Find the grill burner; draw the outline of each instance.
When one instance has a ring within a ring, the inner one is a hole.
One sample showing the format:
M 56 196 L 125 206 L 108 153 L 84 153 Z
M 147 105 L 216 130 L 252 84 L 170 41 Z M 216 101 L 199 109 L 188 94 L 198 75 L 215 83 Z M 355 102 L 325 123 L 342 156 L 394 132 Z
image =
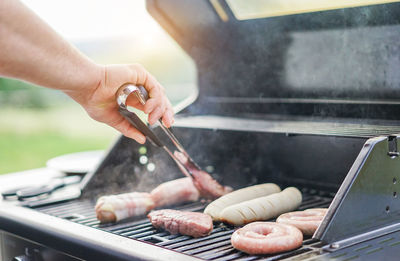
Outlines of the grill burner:
M 96 217 L 94 210 L 94 204 L 89 200 L 78 200 L 70 202 L 35 208 L 37 210 L 46 214 L 69 220 L 73 222 L 94 228 L 110 232 L 121 236 L 151 243 L 152 244 L 206 260 L 271 260 L 282 259 L 300 255 L 302 254 L 319 253 L 321 245 L 318 241 L 309 238 L 305 238 L 302 247 L 292 251 L 274 255 L 264 256 L 252 256 L 236 250 L 232 247 L 230 241 L 231 235 L 234 231 L 233 227 L 222 224 L 216 224 L 211 234 L 208 236 L 200 238 L 193 238 L 188 236 L 176 235 L 172 235 L 167 232 L 161 231 L 157 231 L 146 218 L 112 224 L 100 224 Z M 303 201 L 298 210 L 319 207 L 328 207 L 335 194 L 315 190 L 303 189 Z M 173 208 L 188 211 L 203 211 L 206 205 L 205 203 L 197 202 Z

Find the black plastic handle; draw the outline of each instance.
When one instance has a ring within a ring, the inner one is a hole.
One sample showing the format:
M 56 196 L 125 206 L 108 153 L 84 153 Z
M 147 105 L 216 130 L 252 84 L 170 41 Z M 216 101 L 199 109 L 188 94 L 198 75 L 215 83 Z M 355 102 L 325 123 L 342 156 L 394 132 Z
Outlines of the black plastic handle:
M 16 192 L 16 196 L 17 196 L 19 200 L 21 200 L 38 196 L 51 193 L 58 189 L 68 185 L 79 183 L 81 181 L 81 177 L 79 176 L 69 176 L 62 178 L 58 178 L 51 180 L 48 184 L 39 186 L 35 186 L 23 189 L 21 189 Z
M 18 198 L 18 199 L 22 199 L 34 197 L 39 196 L 45 194 L 49 194 L 55 190 L 64 186 L 64 182 L 60 179 L 58 179 L 53 181 L 49 184 L 41 186 L 28 188 L 19 190 L 16 194 Z
M 1 194 L 4 199 L 14 197 L 16 196 L 17 191 L 25 189 L 30 188 L 30 186 L 26 186 L 22 187 L 18 187 L 7 190 L 2 192 Z

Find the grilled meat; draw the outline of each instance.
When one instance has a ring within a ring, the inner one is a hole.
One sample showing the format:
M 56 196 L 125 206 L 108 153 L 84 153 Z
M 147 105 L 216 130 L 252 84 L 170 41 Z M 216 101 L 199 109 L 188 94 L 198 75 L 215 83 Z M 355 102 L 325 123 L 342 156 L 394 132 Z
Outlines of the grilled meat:
M 179 203 L 197 201 L 200 195 L 193 183 L 191 178 L 187 177 L 163 183 L 157 187 L 150 193 L 136 192 L 114 195 L 100 197 L 97 202 L 95 208 L 97 217 L 102 223 L 109 222 L 115 222 L 130 217 L 144 215 L 154 208 L 163 206 L 179 204 Z
M 150 212 L 148 216 L 153 226 L 157 228 L 162 228 L 168 231 L 172 234 L 178 234 L 187 235 L 195 237 L 200 237 L 205 236 L 210 234 L 213 228 L 213 224 L 212 220 L 210 216 L 202 213 L 194 212 L 181 211 L 169 209 L 159 210 Z
M 175 151 L 174 154 L 179 160 L 179 161 L 189 169 L 193 176 L 193 182 L 196 187 L 199 191 L 201 196 L 207 199 L 215 199 L 232 191 L 232 188 L 227 186 L 223 186 L 216 181 L 216 180 L 212 178 L 210 174 L 197 168 L 194 164 L 189 161 L 185 155 L 179 152 Z
M 264 183 L 266 184 L 261 184 L 248 187 L 237 190 L 227 194 L 219 198 L 212 202 L 205 208 L 204 213 L 210 215 L 214 221 L 220 221 L 220 214 L 225 208 L 230 206 L 236 204 L 249 200 L 264 196 L 270 195 L 271 194 L 280 192 L 282 190 L 276 184 L 270 183 Z
M 302 211 L 298 211 L 286 213 L 281 215 L 277 218 L 276 222 L 295 226 L 296 227 L 301 230 L 304 235 L 313 235 L 316 230 L 321 223 L 328 209 L 326 208 L 312 208 L 314 209 L 309 209 Z
M 254 221 L 265 220 L 278 216 L 283 213 L 294 210 L 301 205 L 302 197 L 301 192 L 297 188 L 289 187 L 281 192 L 258 198 L 246 201 L 227 207 L 220 213 L 221 221 L 223 221 L 235 225 L 243 225 Z
M 130 217 L 143 215 L 155 207 L 155 205 L 151 196 L 149 193 L 135 192 L 130 193 L 126 193 L 117 195 L 103 196 L 98 199 L 95 207 L 97 218 L 102 222 L 114 222 Z
M 231 238 L 231 242 L 234 248 L 249 254 L 272 254 L 292 250 L 301 246 L 302 244 L 303 236 L 300 230 L 294 226 L 272 222 L 254 222 L 243 227 L 234 232 Z
M 155 203 L 156 207 L 159 207 L 173 205 L 185 202 L 191 202 L 199 200 L 199 192 L 193 184 L 192 180 L 189 176 L 184 178 L 178 179 L 163 183 L 154 189 L 150 193 L 152 198 Z

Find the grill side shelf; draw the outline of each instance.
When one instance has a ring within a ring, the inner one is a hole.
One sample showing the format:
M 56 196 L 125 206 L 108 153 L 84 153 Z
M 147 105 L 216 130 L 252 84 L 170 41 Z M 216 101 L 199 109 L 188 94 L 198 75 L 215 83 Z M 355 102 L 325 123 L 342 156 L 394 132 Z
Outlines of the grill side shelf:
M 363 147 L 332 202 L 328 212 L 325 218 L 315 234 L 315 238 L 333 246 L 333 248 L 341 248 L 336 242 L 351 238 L 357 235 L 368 233 L 371 236 L 381 236 L 380 233 L 373 235 L 371 232 L 380 228 L 392 225 L 398 223 L 400 210 L 400 200 L 397 194 L 400 190 L 400 158 L 397 152 L 397 141 L 400 136 L 391 136 L 387 137 L 378 137 L 369 139 Z M 358 240 L 353 240 L 351 244 L 370 239 L 367 237 L 358 237 Z

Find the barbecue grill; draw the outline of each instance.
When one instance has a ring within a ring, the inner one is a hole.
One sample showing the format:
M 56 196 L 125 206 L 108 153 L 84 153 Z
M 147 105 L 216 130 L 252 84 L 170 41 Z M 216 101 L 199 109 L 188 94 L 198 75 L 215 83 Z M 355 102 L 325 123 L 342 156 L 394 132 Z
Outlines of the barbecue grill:
M 160 183 L 183 176 L 178 168 L 165 152 L 149 143 L 142 145 L 124 137 L 118 138 L 96 170 L 86 175 L 79 187 L 69 186 L 54 193 L 50 197 L 20 202 L 10 201 L 2 203 L 0 210 L 1 260 L 108 260 L 396 260 L 400 245 L 400 203 L 398 195 L 400 191 L 400 161 L 398 143 L 400 128 L 400 4 L 395 1 L 372 1 L 367 4 L 356 0 L 351 8 L 335 7 L 308 12 L 292 10 L 285 15 L 275 14 L 256 5 L 262 1 L 220 0 L 201 1 L 163 0 L 147 0 L 149 12 L 196 62 L 198 73 L 198 92 L 176 107 L 179 111 L 173 131 L 196 162 L 223 184 L 238 188 L 265 182 L 275 182 L 282 187 L 295 186 L 303 192 L 303 202 L 299 209 L 318 207 L 329 207 L 328 213 L 313 237 L 306 237 L 301 248 L 276 255 L 252 256 L 233 249 L 230 243 L 230 237 L 235 228 L 224 224 L 215 224 L 210 236 L 195 239 L 154 229 L 144 216 L 110 224 L 101 224 L 95 219 L 94 202 L 100 195 L 137 191 L 149 191 Z M 203 201 L 172 207 L 192 211 L 202 211 L 208 202 Z M 156 125 L 152 130 L 160 137 L 163 133 Z

